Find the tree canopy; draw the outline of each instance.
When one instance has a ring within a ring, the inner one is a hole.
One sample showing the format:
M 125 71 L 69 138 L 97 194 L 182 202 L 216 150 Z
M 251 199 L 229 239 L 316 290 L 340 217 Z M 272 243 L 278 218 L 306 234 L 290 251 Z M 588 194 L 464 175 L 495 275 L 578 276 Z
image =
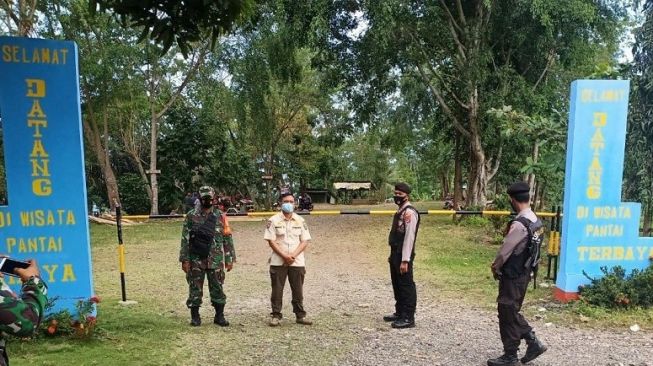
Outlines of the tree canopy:
M 12 3 L 0 3 L 1 33 L 73 40 L 79 43 L 83 117 L 90 198 L 111 208 L 117 202 L 135 213 L 167 213 L 180 208 L 182 196 L 203 184 L 213 184 L 222 195 L 250 197 L 262 207 L 269 207 L 278 190 L 289 185 L 295 192 L 313 188 L 330 190 L 336 180 L 370 180 L 379 188 L 378 199 L 386 198 L 392 183 L 401 180 L 411 183 L 417 199 L 437 199 L 452 195 L 458 203 L 470 207 L 495 202 L 508 183 L 522 178 L 530 183 L 536 206 L 559 204 L 562 198 L 569 85 L 575 78 L 631 78 L 632 88 L 623 196 L 643 201 L 649 222 L 653 214 L 653 179 L 651 175 L 653 76 L 653 1 L 583 0 L 488 0 L 380 1 L 363 0 L 294 2 L 289 0 L 251 1 L 190 1 L 54 0 L 27 7 Z M 634 36 L 633 59 L 624 61 L 620 54 L 630 33 Z

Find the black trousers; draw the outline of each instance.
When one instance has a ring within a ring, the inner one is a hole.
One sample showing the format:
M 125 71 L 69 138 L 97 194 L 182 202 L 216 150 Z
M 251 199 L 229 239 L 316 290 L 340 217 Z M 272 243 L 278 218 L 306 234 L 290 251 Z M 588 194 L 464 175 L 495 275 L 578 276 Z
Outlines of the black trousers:
M 525 275 L 512 279 L 502 276 L 499 281 L 499 292 L 497 300 L 498 304 L 498 313 L 500 334 L 505 353 L 516 353 L 519 347 L 522 338 L 532 331 L 532 329 L 526 320 L 520 313 L 521 308 L 527 289 L 530 279 L 530 275 Z
M 413 320 L 416 308 L 416 303 L 417 299 L 416 288 L 413 278 L 413 264 L 414 254 L 411 258 L 411 260 L 408 264 L 408 271 L 404 274 L 400 274 L 400 267 L 402 260 L 401 251 L 393 250 L 391 249 L 389 260 L 391 277 L 395 301 L 395 313 L 402 317 Z

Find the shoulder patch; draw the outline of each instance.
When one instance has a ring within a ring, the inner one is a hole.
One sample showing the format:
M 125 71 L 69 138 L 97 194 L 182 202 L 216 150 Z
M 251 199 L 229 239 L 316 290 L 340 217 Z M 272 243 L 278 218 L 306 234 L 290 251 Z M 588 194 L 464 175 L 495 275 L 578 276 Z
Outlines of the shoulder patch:
M 272 221 L 271 220 L 267 220 L 266 227 L 269 228 L 271 227 L 272 223 Z
M 413 214 L 412 213 L 410 210 L 406 210 L 404 214 L 404 220 L 406 223 L 410 223 L 412 219 Z

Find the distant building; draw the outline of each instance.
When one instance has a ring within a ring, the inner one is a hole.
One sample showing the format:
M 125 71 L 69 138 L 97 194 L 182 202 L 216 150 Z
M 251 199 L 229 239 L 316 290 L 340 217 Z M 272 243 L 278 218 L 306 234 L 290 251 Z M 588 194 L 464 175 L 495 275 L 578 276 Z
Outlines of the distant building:
M 333 187 L 336 192 L 338 203 L 345 204 L 373 204 L 377 203 L 372 194 L 377 189 L 372 181 L 344 181 L 342 182 L 334 182 Z

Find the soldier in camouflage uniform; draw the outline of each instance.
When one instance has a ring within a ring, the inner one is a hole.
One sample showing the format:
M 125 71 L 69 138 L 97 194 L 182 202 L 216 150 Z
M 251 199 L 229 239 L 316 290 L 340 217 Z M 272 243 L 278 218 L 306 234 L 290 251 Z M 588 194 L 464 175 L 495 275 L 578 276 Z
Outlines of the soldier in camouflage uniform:
M 27 268 L 23 269 L 16 269 L 15 273 L 21 278 L 22 284 L 21 294 L 18 298 L 0 276 L 0 294 L 2 297 L 0 304 L 0 350 L 2 354 L 2 358 L 0 358 L 0 366 L 4 366 L 8 365 L 8 360 L 5 348 L 5 339 L 6 335 L 11 335 L 19 337 L 26 337 L 31 335 L 37 330 L 43 315 L 44 310 L 47 300 L 46 296 L 47 292 L 47 287 L 44 281 L 41 280 L 39 271 L 35 261 L 31 261 L 31 265 Z
M 179 260 L 182 264 L 182 269 L 186 274 L 186 278 L 189 285 L 189 295 L 186 303 L 191 311 L 191 326 L 197 326 L 201 324 L 199 309 L 202 303 L 204 278 L 208 278 L 210 296 L 212 305 L 216 311 L 214 322 L 220 326 L 229 326 L 228 322 L 224 316 L 224 309 L 226 302 L 226 296 L 223 291 L 223 285 L 225 277 L 225 271 L 231 271 L 236 258 L 232 238 L 225 239 L 223 222 L 220 218 L 220 212 L 213 209 L 214 190 L 208 186 L 202 186 L 200 192 L 201 207 L 193 209 L 187 213 L 182 232 L 180 255 Z M 207 247 L 205 253 L 197 249 L 198 233 L 207 232 L 211 238 L 207 242 Z

